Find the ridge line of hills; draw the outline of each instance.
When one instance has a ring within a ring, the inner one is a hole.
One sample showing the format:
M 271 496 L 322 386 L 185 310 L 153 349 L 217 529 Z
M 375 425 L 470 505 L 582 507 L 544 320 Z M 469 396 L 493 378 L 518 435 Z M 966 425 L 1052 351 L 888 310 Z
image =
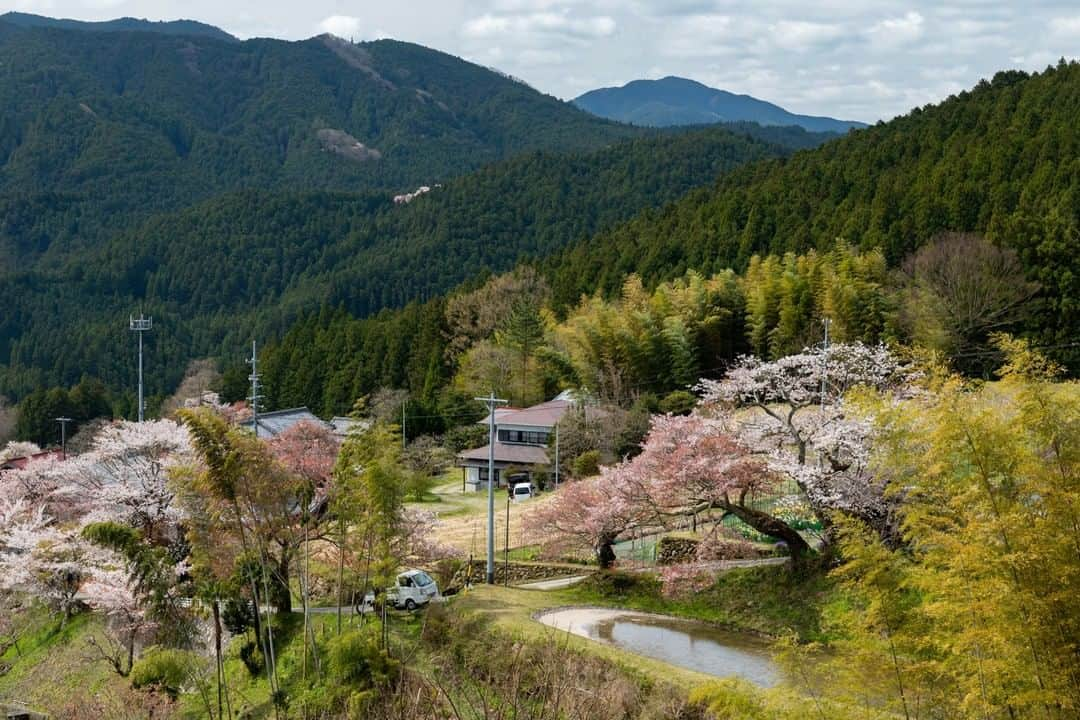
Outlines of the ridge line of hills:
M 148 32 L 169 35 L 183 35 L 207 37 L 234 42 L 239 40 L 234 36 L 215 26 L 193 20 L 183 19 L 168 21 L 152 21 L 145 19 L 130 17 L 124 17 L 106 21 L 85 21 L 63 18 L 56 18 L 15 11 L 0 14 L 0 21 L 23 27 L 33 27 L 96 32 Z
M 673 76 L 669 76 L 656 80 L 633 80 L 620 87 L 609 87 L 590 90 L 571 101 L 577 106 L 597 116 L 637 125 L 659 127 L 708 124 L 720 122 L 749 121 L 765 125 L 795 125 L 811 131 L 845 133 L 850 130 L 867 127 L 867 123 L 793 113 L 775 104 L 744 94 L 737 94 L 709 87 L 697 81 Z

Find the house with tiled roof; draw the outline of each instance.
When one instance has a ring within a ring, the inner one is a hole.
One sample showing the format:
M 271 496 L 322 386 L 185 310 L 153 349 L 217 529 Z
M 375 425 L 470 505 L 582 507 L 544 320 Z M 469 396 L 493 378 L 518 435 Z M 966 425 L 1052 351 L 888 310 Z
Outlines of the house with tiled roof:
M 8 458 L 0 463 L 0 471 L 9 470 L 23 469 L 32 462 L 49 459 L 60 461 L 64 459 L 64 455 L 61 449 L 57 448 L 40 451 L 26 456 Z
M 550 401 L 526 408 L 502 408 L 495 411 L 494 480 L 496 487 L 505 485 L 510 475 L 530 477 L 537 471 L 547 471 L 554 462 L 553 446 L 557 439 L 557 424 L 577 404 L 572 395 L 564 393 Z M 457 462 L 463 473 L 463 485 L 466 491 L 478 491 L 487 487 L 489 467 L 490 444 L 458 453 Z M 489 415 L 477 422 L 487 428 L 492 420 Z
M 267 412 L 260 412 L 257 417 L 256 437 L 263 439 L 267 439 L 275 437 L 299 422 L 306 421 L 322 427 L 332 428 L 333 427 L 313 414 L 307 407 L 297 408 Z M 241 423 L 245 428 L 252 429 L 253 424 L 250 417 Z

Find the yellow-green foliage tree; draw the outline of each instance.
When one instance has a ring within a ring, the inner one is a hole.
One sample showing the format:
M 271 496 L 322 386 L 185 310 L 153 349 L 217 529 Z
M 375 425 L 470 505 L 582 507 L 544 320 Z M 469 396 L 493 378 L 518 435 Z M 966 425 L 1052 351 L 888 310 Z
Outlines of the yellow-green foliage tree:
M 997 383 L 972 383 L 955 376 L 932 373 L 925 394 L 909 402 L 876 404 L 880 433 L 874 462 L 901 496 L 905 547 L 894 552 L 881 547 L 873 535 L 848 523 L 840 546 L 847 563 L 837 570 L 852 604 L 837 616 L 836 630 L 844 637 L 821 667 L 819 688 L 894 718 L 1073 718 L 1080 714 L 1080 384 L 1058 381 L 1059 370 L 1021 342 L 999 337 L 998 344 L 1009 356 Z
M 885 258 L 879 250 L 860 252 L 841 242 L 831 252 L 821 253 L 812 250 L 803 256 L 789 253 L 783 256 L 752 257 L 741 284 L 746 297 L 747 334 L 753 353 L 761 357 L 775 358 L 798 352 L 821 339 L 823 333 L 821 319 L 828 316 L 832 322 L 830 333 L 836 341 L 874 343 L 882 338 L 889 312 L 888 276 Z
M 665 389 L 693 384 L 719 358 L 732 357 L 741 348 L 743 302 L 735 274 L 727 270 L 708 279 L 695 272 L 689 272 L 681 279 L 660 285 L 650 294 L 637 276 L 629 276 L 618 301 L 606 301 L 599 297 L 585 299 L 555 331 L 555 343 L 569 358 L 578 378 L 583 385 L 609 399 L 620 401 L 632 390 Z
M 344 593 L 343 576 L 346 563 L 354 576 L 360 578 L 359 599 L 369 590 L 386 587 L 401 562 L 400 540 L 404 531 L 403 503 L 408 473 L 401 462 L 400 435 L 398 426 L 376 423 L 369 428 L 351 431 L 342 446 L 334 471 L 335 493 L 331 500 L 331 511 L 338 522 L 337 542 L 338 546 L 338 632 L 341 632 L 341 607 L 347 600 Z

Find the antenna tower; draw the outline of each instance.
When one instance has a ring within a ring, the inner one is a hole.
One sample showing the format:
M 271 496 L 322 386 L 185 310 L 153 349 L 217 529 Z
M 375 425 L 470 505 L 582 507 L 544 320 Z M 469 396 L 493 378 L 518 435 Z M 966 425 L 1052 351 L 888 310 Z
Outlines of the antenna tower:
M 138 333 L 138 346 L 139 350 L 138 369 L 138 421 L 143 423 L 145 406 L 144 399 L 143 368 L 143 334 L 151 330 L 153 325 L 152 317 L 145 317 L 141 312 L 139 317 L 129 316 L 129 329 L 134 332 Z

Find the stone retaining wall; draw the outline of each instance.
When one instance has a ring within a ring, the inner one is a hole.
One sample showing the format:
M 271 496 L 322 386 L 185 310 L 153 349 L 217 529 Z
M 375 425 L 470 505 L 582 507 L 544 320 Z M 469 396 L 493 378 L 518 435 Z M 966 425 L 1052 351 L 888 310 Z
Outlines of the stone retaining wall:
M 499 560 L 495 564 L 495 580 L 497 584 L 505 584 L 509 572 L 509 584 L 513 585 L 529 582 L 569 576 L 588 572 L 588 566 L 577 567 L 568 565 L 512 562 L 507 566 Z M 485 582 L 486 576 L 486 561 L 473 559 L 471 566 L 471 572 L 469 578 L 473 584 L 479 584 Z M 451 587 L 460 588 L 465 584 L 468 563 L 464 563 L 462 568 L 455 574 Z

